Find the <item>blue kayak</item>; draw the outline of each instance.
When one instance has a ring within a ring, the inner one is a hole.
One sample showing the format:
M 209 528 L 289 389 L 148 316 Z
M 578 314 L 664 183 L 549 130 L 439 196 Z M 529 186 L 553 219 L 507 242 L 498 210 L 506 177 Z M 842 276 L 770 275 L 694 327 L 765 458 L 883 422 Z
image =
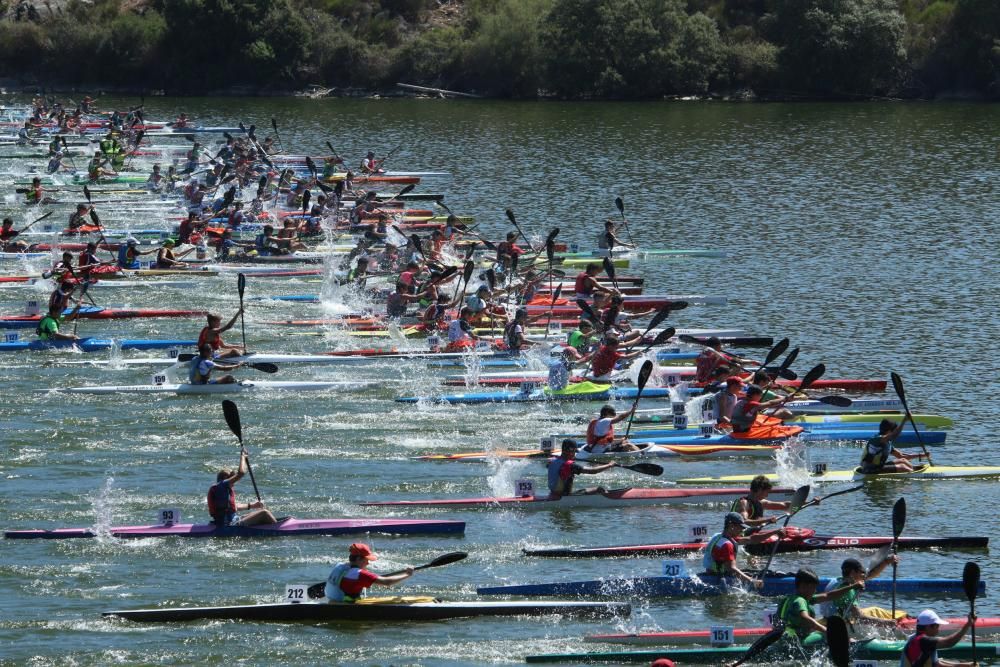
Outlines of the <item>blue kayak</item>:
M 481 587 L 476 590 L 478 595 L 557 596 L 662 597 L 680 597 L 714 595 L 746 590 L 737 579 L 700 574 L 696 576 L 666 576 L 644 577 L 517 585 Z M 896 580 L 896 591 L 905 593 L 965 595 L 962 579 L 901 578 Z M 764 577 L 763 587 L 757 591 L 760 595 L 773 596 L 786 595 L 795 591 L 794 576 Z M 866 592 L 891 592 L 893 583 L 890 577 L 866 580 Z M 823 590 L 830 582 L 831 578 L 821 578 L 819 589 Z M 985 582 L 979 581 L 979 594 L 985 593 Z
M 791 437 L 796 437 L 805 442 L 836 441 L 866 441 L 878 432 L 878 425 L 851 424 L 852 428 L 833 428 L 807 429 L 794 436 L 762 438 L 740 438 L 727 434 L 715 434 L 703 437 L 697 429 L 678 429 L 674 431 L 657 431 L 658 435 L 648 435 L 640 431 L 630 433 L 630 441 L 637 443 L 650 443 L 660 445 L 754 445 L 780 443 Z M 945 443 L 947 434 L 942 431 L 921 431 L 920 435 L 925 445 L 940 445 Z M 903 432 L 894 442 L 899 445 L 916 445 L 920 443 L 915 432 L 910 430 Z M 580 438 L 579 434 L 558 434 L 553 437 L 557 442 L 564 438 Z
M 481 361 L 480 365 L 485 368 L 489 368 L 493 367 L 500 368 L 527 367 L 529 362 L 523 358 L 516 359 L 485 361 Z M 659 351 L 656 358 L 660 361 L 678 361 L 693 360 L 698 356 L 699 352 L 677 352 Z M 436 361 L 428 363 L 428 366 L 447 368 L 456 367 L 465 367 L 465 360 L 448 360 L 444 361 Z
M 443 402 L 454 404 L 471 404 L 505 402 L 532 402 L 578 400 L 592 400 L 603 401 L 619 399 L 624 400 L 634 399 L 637 393 L 637 387 L 615 387 L 611 385 L 602 385 L 586 382 L 582 382 L 570 386 L 567 390 L 553 391 L 546 388 L 525 392 L 502 391 L 494 392 L 482 392 L 448 395 L 437 397 L 400 397 L 395 401 L 405 403 L 414 403 L 424 400 Z M 669 388 L 646 387 L 642 393 L 642 398 L 667 398 L 671 396 Z
M 39 351 L 57 349 L 66 349 L 75 347 L 84 352 L 96 352 L 110 349 L 116 344 L 123 350 L 141 350 L 178 348 L 195 346 L 196 340 L 160 340 L 138 339 L 123 339 L 119 340 L 92 338 L 83 338 L 78 341 L 43 341 L 39 340 L 8 342 L 0 343 L 0 353 L 27 351 Z

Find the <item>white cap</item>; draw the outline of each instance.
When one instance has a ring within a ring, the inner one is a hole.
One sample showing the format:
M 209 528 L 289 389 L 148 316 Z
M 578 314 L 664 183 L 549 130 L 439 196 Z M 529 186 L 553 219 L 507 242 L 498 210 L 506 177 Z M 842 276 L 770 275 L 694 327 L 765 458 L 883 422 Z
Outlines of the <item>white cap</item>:
M 948 625 L 948 623 L 941 619 L 936 612 L 930 609 L 923 610 L 918 616 L 916 624 L 919 626 L 938 625 Z
M 125 239 L 127 245 L 134 245 L 138 244 L 138 240 L 135 238 L 130 236 Z

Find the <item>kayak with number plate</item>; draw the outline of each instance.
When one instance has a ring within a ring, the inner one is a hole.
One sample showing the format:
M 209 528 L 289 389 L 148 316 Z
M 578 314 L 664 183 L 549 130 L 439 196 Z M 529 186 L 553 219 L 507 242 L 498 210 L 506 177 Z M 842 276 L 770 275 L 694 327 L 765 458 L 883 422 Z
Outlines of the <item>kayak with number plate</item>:
M 58 349 L 71 349 L 84 352 L 94 352 L 108 350 L 116 346 L 123 350 L 137 350 L 166 349 L 195 346 L 196 340 L 159 340 L 137 339 L 123 339 L 119 340 L 94 338 L 82 338 L 76 341 L 66 340 L 52 340 L 16 341 L 0 343 L 0 352 L 40 351 Z
M 731 591 L 744 591 L 741 580 L 700 573 L 696 575 L 636 577 L 578 581 L 479 587 L 476 594 L 483 595 L 553 596 L 559 595 L 578 596 L 680 597 L 714 595 L 721 595 Z M 899 592 L 927 594 L 953 594 L 964 595 L 962 579 L 898 578 L 895 582 L 895 590 Z M 771 596 L 788 595 L 795 591 L 795 576 L 764 576 L 762 588 L 751 589 L 760 595 Z M 892 592 L 893 580 L 889 578 L 878 578 L 865 581 L 867 592 Z M 833 579 L 826 577 L 820 577 L 820 590 L 824 589 Z M 979 593 L 985 593 L 985 582 L 980 580 Z
M 468 404 L 510 402 L 538 402 L 564 400 L 591 400 L 604 401 L 617 399 L 621 400 L 634 399 L 638 391 L 636 387 L 615 387 L 609 384 L 600 384 L 589 382 L 581 382 L 560 390 L 553 390 L 546 388 L 523 392 L 500 391 L 496 392 L 480 392 L 429 397 L 400 397 L 395 401 L 405 403 L 416 403 L 422 401 L 446 402 L 453 404 Z M 642 398 L 668 398 L 672 395 L 669 388 L 646 387 L 642 393 Z
M 780 447 L 772 445 L 671 445 L 661 446 L 639 441 L 632 441 L 643 449 L 635 452 L 616 451 L 599 454 L 591 454 L 583 450 L 578 450 L 576 459 L 581 460 L 597 459 L 602 460 L 616 460 L 623 459 L 688 457 L 707 458 L 740 456 L 769 457 Z M 477 452 L 427 455 L 414 457 L 418 460 L 477 462 L 499 459 L 546 459 L 556 454 L 551 450 L 534 449 L 530 450 L 499 450 L 491 452 Z
M 604 494 L 574 494 L 553 500 L 547 496 L 491 497 L 451 499 L 367 502 L 361 506 L 409 508 L 479 509 L 516 508 L 520 510 L 557 510 L 581 508 L 601 508 L 655 505 L 729 503 L 747 494 L 749 489 L 716 488 L 688 489 L 664 488 L 627 488 L 608 491 Z M 771 496 L 790 496 L 795 490 L 788 488 L 775 488 L 770 491 Z
M 578 558 L 653 557 L 683 555 L 703 551 L 707 543 L 696 542 L 566 548 L 524 549 L 526 555 L 539 557 Z M 777 543 L 777 551 L 782 553 L 847 549 L 876 549 L 892 543 L 892 536 L 880 536 L 862 537 L 819 535 L 812 529 L 789 526 L 785 528 L 787 535 Z M 900 536 L 897 545 L 904 549 L 931 548 L 984 548 L 988 546 L 989 537 L 932 537 Z M 769 554 L 774 545 L 774 538 L 763 543 L 743 546 L 750 554 Z
M 282 390 L 299 391 L 318 391 L 336 388 L 361 388 L 371 385 L 373 381 L 348 382 L 322 381 L 242 381 L 228 384 L 205 384 L 199 385 L 183 383 L 171 383 L 144 385 L 87 386 L 53 389 L 59 392 L 85 394 L 144 393 L 172 393 L 180 395 L 201 394 L 229 394 L 249 392 Z
M 498 602 L 469 601 L 465 602 L 444 602 L 424 597 L 397 597 L 393 598 L 362 598 L 353 603 L 307 602 L 204 607 L 138 609 L 104 612 L 103 616 L 115 616 L 138 622 L 181 622 L 202 619 L 217 619 L 278 622 L 297 621 L 426 621 L 468 617 L 566 615 L 600 618 L 613 617 L 627 617 L 631 611 L 629 603 L 611 602 L 548 601 Z
M 902 423 L 906 415 L 900 413 L 880 413 L 838 414 L 799 414 L 785 420 L 785 424 L 809 425 L 809 428 L 819 428 L 842 424 L 852 424 L 851 428 L 857 428 L 856 423 L 877 424 L 884 419 L 892 419 Z M 674 417 L 670 408 L 663 408 L 658 415 L 652 411 L 638 411 L 632 424 L 672 424 Z M 926 428 L 949 428 L 955 424 L 951 418 L 938 415 L 922 414 L 912 414 L 914 421 Z
M 820 474 L 809 474 L 810 483 L 821 483 L 907 479 L 918 479 L 989 478 L 1000 477 L 1000 466 L 938 466 L 924 465 L 916 468 L 911 472 L 862 473 L 859 468 L 848 470 L 825 471 Z M 715 478 L 706 477 L 698 478 L 689 478 L 677 480 L 676 484 L 747 484 L 757 475 L 734 475 Z M 767 474 L 767 478 L 773 481 L 779 481 L 777 474 Z
M 661 649 L 657 650 L 530 655 L 525 658 L 526 663 L 573 663 L 577 664 L 599 662 L 624 663 L 650 663 L 659 658 L 671 659 L 680 664 L 698 663 L 717 664 L 732 664 L 747 652 L 746 646 L 721 647 L 686 649 Z M 874 639 L 858 642 L 852 646 L 852 659 L 899 661 L 905 642 Z M 826 657 L 827 649 L 824 644 L 813 662 L 797 648 L 792 655 L 787 644 L 780 642 L 767 650 L 763 656 L 772 664 L 820 664 Z M 949 648 L 938 648 L 938 655 L 947 658 L 970 659 L 977 654 L 982 660 L 989 656 L 1000 655 L 1000 644 L 986 643 L 977 643 L 975 649 L 971 643 L 961 643 Z
M 197 317 L 206 315 L 208 311 L 198 310 L 155 309 L 148 308 L 135 309 L 99 308 L 101 307 L 81 307 L 78 314 L 80 319 L 121 319 L 144 318 L 179 317 Z M 36 328 L 43 316 L 39 314 L 33 315 L 6 315 L 0 316 L 0 328 Z M 63 314 L 68 316 L 73 310 L 68 308 Z
M 287 518 L 276 523 L 250 526 L 226 526 L 220 529 L 213 524 L 194 524 L 174 523 L 154 525 L 113 527 L 106 530 L 83 528 L 68 528 L 48 530 L 17 530 L 5 531 L 4 537 L 8 539 L 53 539 L 90 538 L 105 534 L 121 538 L 172 537 L 258 537 L 312 535 L 338 535 L 357 534 L 370 532 L 393 535 L 406 535 L 436 533 L 464 533 L 465 521 L 438 520 L 370 519 L 363 518 L 349 519 L 303 519 Z

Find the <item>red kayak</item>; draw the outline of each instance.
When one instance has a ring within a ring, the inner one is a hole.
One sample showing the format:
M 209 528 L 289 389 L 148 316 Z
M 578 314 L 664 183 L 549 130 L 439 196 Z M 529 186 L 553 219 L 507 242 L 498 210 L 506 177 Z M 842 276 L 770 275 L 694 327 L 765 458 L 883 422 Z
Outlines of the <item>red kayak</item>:
M 397 184 L 401 185 L 414 184 L 419 184 L 421 180 L 420 177 L 412 176 L 383 176 L 358 176 L 353 179 L 354 184 L 375 183 Z M 333 176 L 326 179 L 326 182 L 334 183 L 344 179 L 344 177 Z
M 200 310 L 145 309 L 117 309 L 109 308 L 89 310 L 81 308 L 78 317 L 86 319 L 120 319 L 174 317 L 192 317 L 205 316 L 208 311 Z M 0 326 L 10 323 L 31 324 L 40 322 L 42 315 L 9 315 L 0 317 Z
M 660 298 L 645 298 L 640 297 L 625 300 L 622 305 L 623 310 L 630 312 L 634 312 L 643 311 L 651 309 L 661 309 L 665 306 L 674 302 L 668 299 Z M 551 310 L 554 314 L 566 316 L 575 316 L 579 317 L 582 311 L 574 302 L 568 305 L 556 306 Z M 527 307 L 529 315 L 535 315 L 549 311 L 549 307 L 544 305 L 528 306 Z
M 836 379 L 821 380 L 812 383 L 811 387 L 815 389 L 838 389 L 857 392 L 882 392 L 886 390 L 886 380 Z M 524 382 L 533 382 L 539 384 L 547 384 L 547 376 L 532 375 L 534 376 L 517 375 L 515 371 L 510 374 L 499 377 L 488 377 L 478 379 L 477 384 L 484 386 L 517 386 Z M 453 379 L 442 382 L 447 386 L 465 386 L 465 379 Z M 790 387 L 797 387 L 801 385 L 801 381 L 778 380 L 777 384 Z M 689 380 L 694 378 L 694 367 L 689 373 L 680 373 L 680 380 Z M 570 377 L 570 382 L 577 382 L 582 381 L 583 377 Z
M 532 556 L 566 558 L 653 557 L 684 555 L 704 550 L 705 542 L 691 542 L 595 547 L 536 549 L 525 549 L 524 554 Z M 785 528 L 790 533 L 778 543 L 778 552 L 801 552 L 823 550 L 862 549 L 876 549 L 892 543 L 892 536 L 864 537 L 817 535 L 813 529 L 790 527 Z M 987 548 L 989 537 L 927 537 L 901 536 L 898 541 L 899 547 L 909 549 L 949 547 L 954 548 Z M 748 552 L 758 554 L 769 554 L 774 544 L 773 538 L 758 545 L 748 545 Z

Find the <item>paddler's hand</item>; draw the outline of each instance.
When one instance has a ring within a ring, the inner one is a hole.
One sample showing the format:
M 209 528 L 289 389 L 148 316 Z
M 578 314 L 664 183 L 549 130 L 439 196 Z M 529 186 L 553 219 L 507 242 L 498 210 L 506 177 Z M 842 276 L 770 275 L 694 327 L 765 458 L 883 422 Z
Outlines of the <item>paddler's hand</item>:
M 894 554 L 890 554 L 882 561 L 889 565 L 898 565 L 900 561 L 898 555 Z
M 250 509 L 263 509 L 265 504 L 261 501 L 254 501 L 256 502 L 248 503 L 247 507 L 248 511 Z
M 761 590 L 763 587 L 764 583 L 762 579 L 751 579 L 751 582 L 755 590 Z
M 410 566 L 409 566 L 404 569 L 404 573 L 409 577 L 413 575 L 415 571 L 414 567 Z
M 856 582 L 850 587 L 855 590 L 863 592 L 864 591 L 866 586 L 864 581 L 858 581 L 860 582 Z

